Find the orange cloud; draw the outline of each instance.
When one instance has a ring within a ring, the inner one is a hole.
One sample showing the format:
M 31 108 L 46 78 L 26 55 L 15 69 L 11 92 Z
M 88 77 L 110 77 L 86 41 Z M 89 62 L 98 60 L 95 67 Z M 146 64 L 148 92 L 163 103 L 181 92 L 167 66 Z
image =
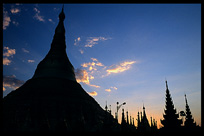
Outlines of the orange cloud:
M 93 96 L 97 96 L 97 92 L 95 91 L 91 92 L 88 92 L 89 95 Z
M 89 71 L 96 70 L 97 70 L 96 66 L 101 66 L 99 67 L 105 66 L 95 58 L 91 58 L 91 60 L 94 62 L 90 62 L 81 64 L 82 67 L 87 68 L 88 66 Z
M 4 47 L 4 51 L 5 50 L 7 51 L 3 53 L 3 56 L 9 57 L 15 55 L 16 54 L 16 50 L 15 49 L 11 49 L 8 47 Z
M 85 70 L 81 69 L 77 69 L 75 73 L 76 75 L 76 79 L 78 83 L 83 82 L 81 83 L 89 84 L 90 83 L 89 80 L 88 72 Z
M 18 8 L 13 8 L 10 10 L 12 14 L 16 14 L 20 12 L 20 9 Z
M 105 89 L 105 91 L 110 92 L 111 92 L 111 89 L 117 90 L 119 88 L 115 87 L 111 87 L 109 89 Z
M 111 92 L 111 89 L 105 89 L 105 91 L 110 92 Z
M 20 87 L 20 86 L 24 84 L 24 81 L 17 79 L 15 75 L 10 75 L 12 76 L 3 76 L 3 91 L 7 90 L 6 89 L 5 87 L 10 87 L 8 88 L 16 89 Z
M 9 65 L 11 62 L 12 61 L 7 58 L 3 58 L 3 65 Z
M 91 62 L 93 63 L 90 62 L 89 63 L 85 63 L 81 64 L 82 67 L 95 66 L 95 62 Z
M 113 73 L 120 73 L 125 71 L 129 69 L 130 69 L 132 64 L 136 63 L 136 61 L 127 61 L 123 62 L 118 65 L 113 65 L 108 69 L 106 71 L 108 74 L 109 75 Z
M 10 65 L 11 61 L 8 57 L 14 57 L 12 56 L 16 54 L 16 50 L 14 49 L 10 49 L 9 47 L 5 47 L 3 48 L 4 50 L 3 57 L 4 55 L 3 61 L 3 65 Z
M 90 75 L 90 79 L 94 79 L 94 76 Z
M 100 88 L 100 86 L 96 85 L 89 84 L 89 86 L 95 87 L 96 88 Z
M 89 75 L 89 73 L 85 70 L 81 69 L 77 69 L 75 72 L 77 82 L 80 83 L 81 82 L 86 84 L 92 87 L 99 88 L 101 87 L 97 85 L 90 84 L 90 79 L 94 79 L 95 78 L 91 75 Z

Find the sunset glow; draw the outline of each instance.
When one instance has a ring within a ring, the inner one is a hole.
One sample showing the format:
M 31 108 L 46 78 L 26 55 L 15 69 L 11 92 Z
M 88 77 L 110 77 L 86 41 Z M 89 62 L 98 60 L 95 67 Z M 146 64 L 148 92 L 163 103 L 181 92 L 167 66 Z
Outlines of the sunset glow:
M 108 109 L 112 111 L 112 115 L 115 116 L 116 108 L 116 102 L 122 103 L 126 102 L 119 110 L 119 123 L 121 120 L 122 108 L 130 114 L 134 118 L 135 126 L 138 113 L 142 111 L 143 104 L 145 107 L 148 120 L 152 117 L 157 121 L 158 129 L 162 126 L 160 121 L 163 117 L 165 105 L 165 80 L 168 80 L 169 89 L 177 112 L 185 111 L 185 103 L 184 94 L 188 95 L 188 103 L 195 121 L 201 126 L 201 4 L 64 4 L 64 12 L 66 17 L 64 21 L 66 45 L 66 52 L 69 59 L 74 68 L 76 80 L 90 96 L 94 98 L 104 110 L 107 101 Z M 22 85 L 33 76 L 38 64 L 46 55 L 49 51 L 58 21 L 58 16 L 61 10 L 62 4 L 21 4 L 3 4 L 3 95 L 5 96 Z

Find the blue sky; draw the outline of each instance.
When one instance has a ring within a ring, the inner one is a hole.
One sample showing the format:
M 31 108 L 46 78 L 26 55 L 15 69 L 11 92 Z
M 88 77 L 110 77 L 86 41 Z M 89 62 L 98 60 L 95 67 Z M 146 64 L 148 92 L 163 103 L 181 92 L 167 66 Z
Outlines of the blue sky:
M 127 103 L 123 108 L 136 118 L 137 112 L 142 110 L 143 102 L 145 106 L 148 118 L 153 115 L 160 125 L 165 104 L 165 79 L 167 79 L 170 92 L 172 96 L 175 107 L 178 112 L 185 109 L 184 93 L 187 93 L 188 102 L 196 122 L 200 125 L 201 115 L 201 4 L 64 4 L 65 19 L 64 23 L 66 31 L 66 47 L 67 54 L 76 71 L 77 80 L 88 93 L 93 96 L 104 109 L 106 100 L 111 107 L 113 115 L 116 110 L 116 102 L 125 102 Z M 62 4 L 3 4 L 3 54 L 4 96 L 8 94 L 11 90 L 15 89 L 32 77 L 38 64 L 45 56 L 49 51 L 55 29 L 58 23 L 58 16 L 61 11 Z M 119 119 L 122 118 L 119 111 Z

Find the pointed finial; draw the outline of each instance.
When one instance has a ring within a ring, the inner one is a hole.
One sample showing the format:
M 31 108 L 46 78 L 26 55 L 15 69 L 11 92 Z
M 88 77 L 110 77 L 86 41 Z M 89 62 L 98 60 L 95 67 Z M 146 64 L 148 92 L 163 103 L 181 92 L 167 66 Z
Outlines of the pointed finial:
M 144 101 L 143 103 L 143 110 L 145 110 Z
M 64 21 L 65 17 L 64 10 L 64 5 L 63 3 L 61 14 L 60 12 L 59 17 L 60 21 Z
M 185 96 L 186 106 L 188 104 L 187 101 L 186 94 L 183 96 Z
M 168 87 L 167 80 L 165 81 L 166 83 L 166 89 L 168 89 Z
M 105 109 L 107 112 L 108 109 L 107 104 L 107 100 L 106 103 Z

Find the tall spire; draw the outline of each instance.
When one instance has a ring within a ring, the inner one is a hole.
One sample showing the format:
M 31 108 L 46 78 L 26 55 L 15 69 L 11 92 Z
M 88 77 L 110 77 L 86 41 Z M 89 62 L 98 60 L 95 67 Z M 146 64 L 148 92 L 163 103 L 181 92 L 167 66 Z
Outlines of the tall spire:
M 145 107 L 143 102 L 143 116 L 141 120 L 141 127 L 142 131 L 147 132 L 151 131 L 150 130 L 150 127 L 149 122 L 146 115 L 145 111 Z
M 57 47 L 66 48 L 65 39 L 65 33 L 64 22 L 65 16 L 64 11 L 64 7 L 63 5 L 61 13 L 59 15 L 59 22 L 55 30 L 55 34 L 52 42 L 51 47 L 55 48 Z M 54 46 L 57 45 L 56 47 Z
M 55 30 L 55 33 L 52 41 L 50 50 L 44 59 L 38 64 L 37 68 L 33 77 L 34 78 L 48 77 L 70 79 L 68 80 L 76 81 L 74 70 L 74 69 L 67 56 L 66 51 L 65 33 L 64 22 L 65 16 L 64 11 L 64 7 L 63 5 L 61 13 L 59 15 L 59 22 Z
M 143 119 L 146 120 L 147 120 L 147 116 L 146 115 L 144 103 L 143 104 Z
M 176 109 L 174 107 L 173 101 L 171 97 L 170 90 L 169 92 L 167 81 L 166 82 L 166 100 L 165 111 L 164 109 L 165 114 L 163 114 L 164 119 L 162 121 L 161 119 L 161 124 L 163 124 L 165 129 L 166 127 L 167 129 L 172 128 L 176 128 L 180 127 L 180 126 L 182 122 L 179 118 L 178 120 L 179 116 L 176 112 Z
M 139 110 L 138 113 L 137 118 L 138 116 L 137 121 L 137 126 L 139 129 L 140 125 L 140 119 Z
M 126 113 L 127 119 L 126 123 L 127 122 L 128 125 L 129 123 L 128 110 Z

